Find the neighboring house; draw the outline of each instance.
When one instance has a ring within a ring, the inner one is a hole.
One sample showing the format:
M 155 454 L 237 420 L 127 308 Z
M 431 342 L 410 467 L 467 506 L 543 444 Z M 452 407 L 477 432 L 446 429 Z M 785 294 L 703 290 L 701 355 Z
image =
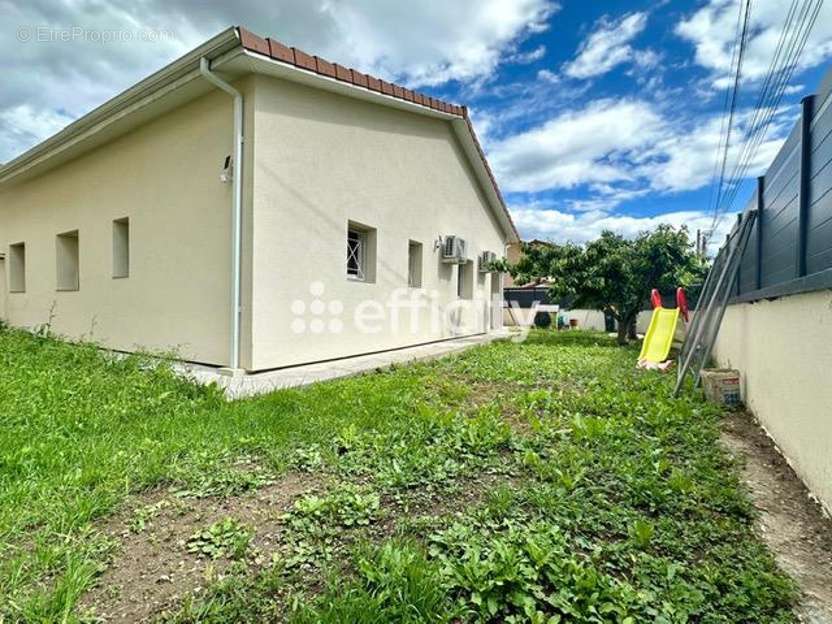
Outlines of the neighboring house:
M 86 337 L 117 350 L 175 350 L 182 358 L 238 370 L 256 371 L 397 348 L 484 331 L 499 325 L 499 313 L 456 305 L 459 301 L 499 301 L 502 276 L 482 270 L 477 258 L 485 251 L 501 256 L 518 237 L 464 109 L 261 38 L 241 28 L 230 28 L 0 168 L 0 247 L 6 254 L 5 317 L 11 325 L 32 327 L 49 322 L 54 332 L 71 337 Z M 410 319 L 377 319 L 370 331 L 349 320 L 359 311 L 390 317 L 393 304 L 403 297 L 416 302 Z M 434 308 L 453 311 L 457 325 L 431 322 Z
M 508 263 L 513 265 L 519 262 L 523 255 L 522 250 L 523 241 L 517 241 L 507 245 L 506 250 L 505 257 Z M 505 273 L 503 280 L 503 284 L 504 288 L 514 287 L 516 285 L 513 277 L 510 273 Z
M 547 247 L 551 247 L 553 243 L 536 239 L 529 241 L 521 241 L 519 240 L 509 243 L 506 248 L 505 258 L 509 264 L 515 264 L 521 260 L 523 256 L 523 245 L 527 245 Z M 506 288 L 518 286 L 511 275 L 512 274 L 506 273 L 503 278 L 503 286 Z

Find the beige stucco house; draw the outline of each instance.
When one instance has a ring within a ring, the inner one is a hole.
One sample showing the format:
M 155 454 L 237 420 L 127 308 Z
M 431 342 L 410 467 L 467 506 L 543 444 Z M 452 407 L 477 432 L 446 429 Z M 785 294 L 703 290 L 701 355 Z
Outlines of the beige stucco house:
M 0 313 L 11 326 L 32 327 L 48 323 L 58 335 L 90 339 L 115 350 L 175 350 L 183 359 L 239 370 L 257 371 L 386 350 L 487 331 L 501 322 L 490 305 L 501 293 L 501 275 L 489 272 L 488 260 L 518 238 L 465 110 L 236 28 L 230 28 L 0 168 Z M 486 307 L 458 304 L 481 301 Z

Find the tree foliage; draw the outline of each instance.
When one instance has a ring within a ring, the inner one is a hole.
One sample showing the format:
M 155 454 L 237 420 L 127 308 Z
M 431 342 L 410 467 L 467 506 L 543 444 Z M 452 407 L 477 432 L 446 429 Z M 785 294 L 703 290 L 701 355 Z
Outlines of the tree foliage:
M 678 286 L 686 287 L 702 281 L 706 268 L 696 254 L 685 227 L 677 229 L 667 225 L 661 225 L 654 230 L 629 239 L 609 231 L 604 231 L 599 238 L 584 245 L 567 244 L 563 245 L 535 243 L 525 244 L 521 260 L 508 268 L 518 283 L 547 282 L 552 299 L 571 298 L 575 308 L 597 309 L 613 316 L 618 323 L 620 344 L 626 342 L 626 332 L 648 300 L 651 289 L 656 288 L 663 292 L 673 291 Z

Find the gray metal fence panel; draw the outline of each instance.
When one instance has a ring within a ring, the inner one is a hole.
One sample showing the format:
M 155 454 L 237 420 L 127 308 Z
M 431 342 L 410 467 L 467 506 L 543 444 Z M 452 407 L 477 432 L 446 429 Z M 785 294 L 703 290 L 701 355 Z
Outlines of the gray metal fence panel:
M 816 96 L 805 99 L 801 115 L 766 173 L 758 182 L 758 189 L 750 197 L 743 213 L 759 208 L 759 214 L 739 266 L 739 272 L 733 287 L 734 302 L 747 301 L 832 287 L 832 69 L 824 77 Z
M 807 270 L 809 274 L 821 271 L 832 266 L 832 104 L 832 98 L 828 98 L 816 111 L 811 137 L 812 150 L 811 161 L 810 204 L 807 229 Z

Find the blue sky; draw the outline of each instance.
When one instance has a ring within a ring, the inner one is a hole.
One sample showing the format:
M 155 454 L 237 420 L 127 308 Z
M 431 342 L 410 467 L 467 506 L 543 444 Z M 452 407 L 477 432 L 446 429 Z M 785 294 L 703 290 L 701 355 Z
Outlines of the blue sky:
M 320 55 L 468 105 L 522 236 L 584 242 L 608 227 L 627 236 L 665 221 L 694 228 L 710 226 L 709 197 L 740 0 L 656 1 L 436 0 L 408 3 L 377 0 L 279 0 L 273 3 L 166 0 L 33 1 L 16 3 L 0 0 L 0 53 L 12 61 L 4 70 L 4 87 L 0 92 L 0 162 L 10 159 L 227 26 L 239 24 Z M 768 136 L 748 172 L 749 179 L 764 172 L 797 117 L 801 98 L 814 90 L 832 56 L 832 2 L 825 5 Z M 746 128 L 789 5 L 785 0 L 752 0 L 750 38 L 737 116 L 739 138 Z M 741 191 L 734 209 L 740 210 L 748 194 Z M 68 41 L 52 34 L 70 31 Z M 731 149 L 731 165 L 740 141 Z

